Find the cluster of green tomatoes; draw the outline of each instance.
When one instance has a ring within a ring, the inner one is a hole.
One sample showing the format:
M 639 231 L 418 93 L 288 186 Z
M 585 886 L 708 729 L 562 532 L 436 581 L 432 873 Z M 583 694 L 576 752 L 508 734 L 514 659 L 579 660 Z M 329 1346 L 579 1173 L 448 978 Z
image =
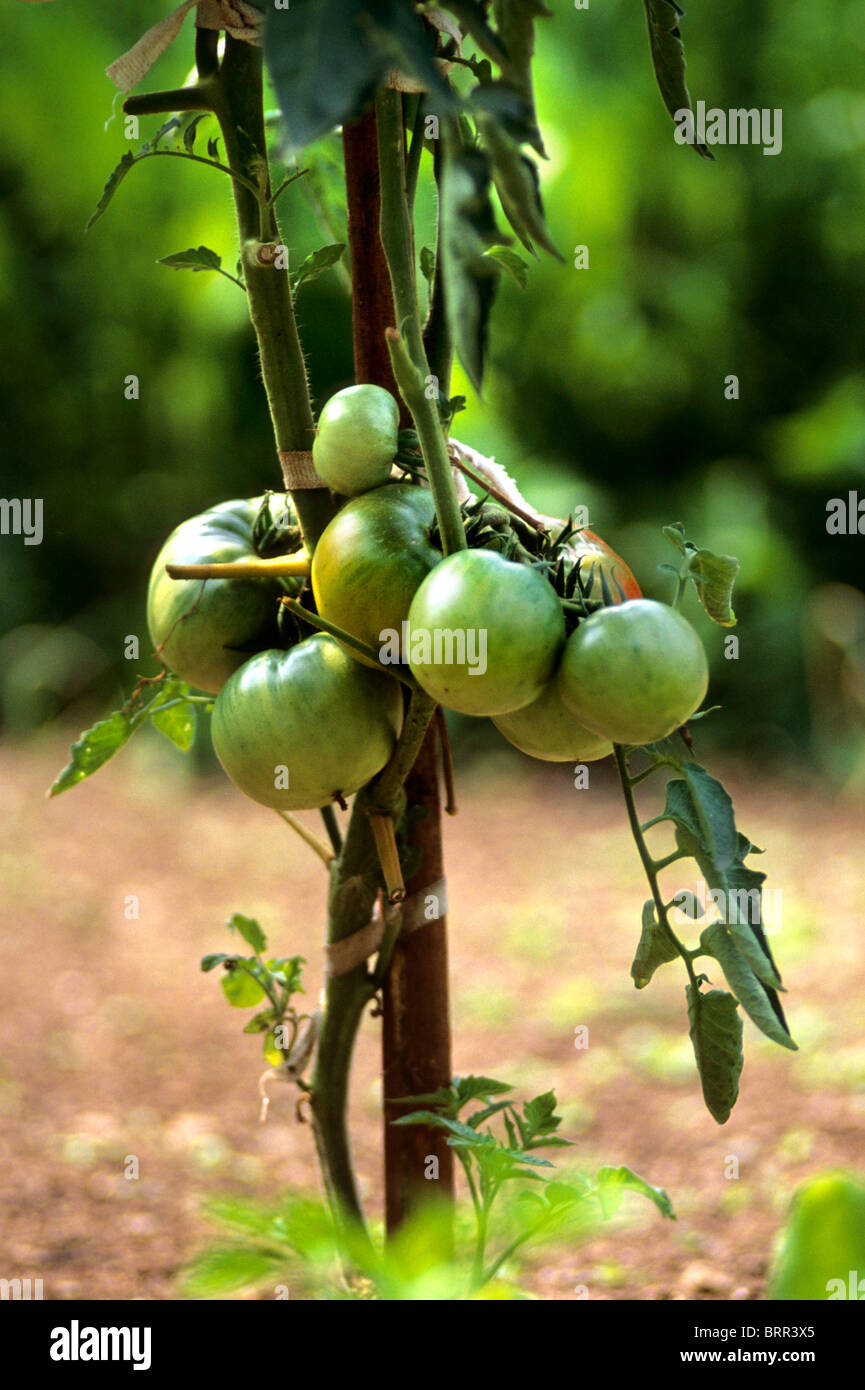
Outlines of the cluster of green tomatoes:
M 361 385 L 338 392 L 322 410 L 312 453 L 318 473 L 343 503 L 308 557 L 287 495 L 225 502 L 175 528 L 155 560 L 148 591 L 148 626 L 158 653 L 172 672 L 215 698 L 212 723 L 213 747 L 228 776 L 252 800 L 280 810 L 312 809 L 348 797 L 381 771 L 390 757 L 402 726 L 405 686 L 413 680 L 435 702 L 462 714 L 491 718 L 506 739 L 530 756 L 549 761 L 587 762 L 610 754 L 613 743 L 640 745 L 658 741 L 682 725 L 703 701 L 709 677 L 703 643 L 687 620 L 668 605 L 645 599 L 628 567 L 600 538 L 585 530 L 540 535 L 532 554 L 511 530 L 512 519 L 501 507 L 486 508 L 488 524 L 469 530 L 469 548 L 444 555 L 431 493 L 421 481 L 390 481 L 398 447 L 399 413 L 395 398 L 378 386 Z M 165 566 L 231 565 L 219 578 L 171 578 Z M 303 619 L 304 605 L 342 635 L 310 630 Z

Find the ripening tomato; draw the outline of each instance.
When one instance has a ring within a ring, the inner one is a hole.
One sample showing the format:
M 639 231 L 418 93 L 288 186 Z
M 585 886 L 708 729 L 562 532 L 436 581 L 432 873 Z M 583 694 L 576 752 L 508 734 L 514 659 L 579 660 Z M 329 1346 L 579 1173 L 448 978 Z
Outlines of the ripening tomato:
M 253 529 L 263 498 L 226 501 L 180 524 L 166 540 L 153 565 L 147 594 L 147 619 L 151 640 L 168 667 L 191 685 L 207 693 L 217 693 L 231 674 L 254 653 L 279 644 L 278 601 L 283 594 L 299 594 L 304 579 L 282 580 L 273 577 L 240 579 L 174 580 L 165 573 L 165 565 L 229 562 L 254 558 Z M 271 500 L 273 515 L 286 524 L 297 524 L 288 498 L 274 496 Z
M 562 702 L 555 679 L 550 681 L 536 700 L 520 709 L 494 718 L 492 722 L 508 741 L 519 750 L 534 758 L 546 761 L 586 762 L 600 759 L 613 752 L 610 740 L 594 733 L 578 722 Z
M 392 752 L 402 724 L 402 693 L 398 681 L 352 660 L 331 636 L 318 632 L 287 651 L 267 650 L 251 658 L 229 678 L 213 705 L 212 734 L 214 750 L 228 776 L 242 792 L 256 802 L 279 810 L 314 809 L 353 793 L 383 769 Z
M 564 616 L 558 599 L 550 583 L 534 568 L 507 560 L 496 551 L 482 549 L 457 551 L 442 560 L 420 585 L 409 608 L 409 654 L 412 673 L 430 697 L 458 712 L 493 716 L 508 713 L 534 701 L 552 676 L 564 636 Z
M 625 600 L 642 598 L 642 592 L 631 570 L 621 558 L 602 538 L 587 528 L 584 528 L 567 543 L 566 552 L 580 562 L 580 573 L 585 584 L 591 579 L 587 595 L 589 599 L 601 601 L 603 596 L 602 574 L 606 577 L 610 594 L 615 604 Z
M 381 486 L 387 481 L 398 446 L 399 408 L 395 399 L 385 388 L 371 384 L 360 384 L 343 389 L 328 400 L 321 412 L 313 445 L 313 461 L 320 476 L 333 490 L 346 496 L 353 496 Z
M 708 665 L 702 642 L 691 624 L 670 606 L 650 600 L 640 599 L 600 609 L 582 621 L 567 641 L 558 675 L 558 688 L 565 706 L 588 728 L 617 743 L 640 745 L 661 739 L 683 724 L 702 702 L 708 686 Z
M 429 529 L 436 515 L 431 493 L 425 488 L 407 484 L 389 484 L 349 501 L 333 518 L 320 537 L 312 558 L 311 583 L 319 614 L 378 651 L 387 631 L 401 632 L 412 599 L 421 582 L 443 556 L 430 540 Z M 355 649 L 350 654 L 363 661 Z

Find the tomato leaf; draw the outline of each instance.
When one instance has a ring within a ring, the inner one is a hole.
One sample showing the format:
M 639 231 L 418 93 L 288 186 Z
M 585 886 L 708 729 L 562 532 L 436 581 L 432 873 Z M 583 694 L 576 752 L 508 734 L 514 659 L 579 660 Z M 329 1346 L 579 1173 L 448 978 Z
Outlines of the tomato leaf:
M 534 256 L 534 241 L 559 260 L 563 259 L 551 239 L 546 226 L 540 194 L 538 174 L 534 162 L 521 152 L 519 140 L 508 134 L 501 121 L 484 108 L 489 94 L 489 88 L 481 88 L 478 95 L 484 97 L 484 106 L 476 103 L 476 119 L 484 147 L 491 161 L 493 181 L 507 219 L 525 248 Z
M 246 964 L 238 959 L 235 968 L 226 971 L 219 980 L 226 999 L 233 1007 L 246 1008 L 258 1005 L 267 997 L 265 992 Z
M 419 255 L 419 268 L 427 284 L 431 290 L 433 282 L 435 269 L 435 253 L 431 247 L 425 245 L 421 249 Z
M 228 923 L 229 930 L 237 931 L 242 938 L 256 953 L 261 954 L 267 947 L 267 938 L 256 920 L 248 918 L 239 913 L 234 913 Z
M 70 788 L 94 773 L 122 747 L 134 731 L 135 725 L 131 716 L 124 711 L 115 711 L 108 719 L 99 721 L 81 735 L 79 739 L 70 746 L 71 760 L 51 785 L 48 795 L 53 797 Z
M 165 265 L 175 269 L 189 269 L 195 272 L 204 271 L 219 271 L 222 264 L 221 257 L 213 250 L 204 246 L 199 246 L 158 259 L 157 263 Z
M 613 1167 L 604 1165 L 596 1175 L 597 1194 L 605 1220 L 616 1213 L 620 1207 L 625 1191 L 634 1191 L 648 1198 L 667 1219 L 676 1220 L 671 1201 L 665 1190 L 650 1184 L 626 1166 Z
M 485 256 L 493 258 L 496 262 L 504 268 L 522 289 L 526 288 L 528 277 L 528 265 L 519 254 L 504 246 L 491 246 L 484 252 Z
M 735 557 L 724 555 L 716 555 L 707 550 L 694 548 L 691 555 L 690 570 L 700 602 L 710 618 L 719 625 L 729 627 L 735 626 L 737 621 L 732 606 L 733 587 L 741 565 Z
M 706 1106 L 717 1123 L 724 1124 L 730 1116 L 738 1096 L 739 1080 L 743 1063 L 742 1040 L 743 1027 L 735 998 L 724 990 L 714 989 L 704 994 L 688 983 L 686 990 L 691 1038 Z
M 193 747 L 197 724 L 196 707 L 184 701 L 169 708 L 157 710 L 151 717 L 151 723 L 181 751 L 187 752 Z
M 136 162 L 136 155 L 131 151 L 127 151 L 122 157 L 119 163 L 112 171 L 107 180 L 95 209 L 86 225 L 85 230 L 89 231 L 104 213 L 112 200 L 120 184 Z
M 656 918 L 654 901 L 650 899 L 644 903 L 642 913 L 642 930 L 636 953 L 630 969 L 630 973 L 637 989 L 643 989 L 650 981 L 657 968 L 676 959 L 679 953 L 667 934 L 661 928 Z
M 547 157 L 537 122 L 532 81 L 531 66 L 534 53 L 534 24 L 537 19 L 551 17 L 554 13 L 540 0 L 494 0 L 494 12 L 498 33 L 506 51 L 506 62 L 500 65 L 504 75 L 525 100 L 529 118 L 529 132 L 526 138 L 540 156 Z
M 292 291 L 295 295 L 302 284 L 310 282 L 340 261 L 346 248 L 344 243 L 336 243 L 324 246 L 307 256 L 295 272 L 291 273 L 290 278 Z
M 700 939 L 701 949 L 720 963 L 730 989 L 742 1007 L 758 1028 L 773 1041 L 790 1050 L 799 1050 L 790 1035 L 775 991 L 761 982 L 723 922 L 715 922 L 704 930 Z
M 480 393 L 483 377 L 490 316 L 501 271 L 495 261 L 485 255 L 487 248 L 501 242 L 489 196 L 490 174 L 487 157 L 478 150 L 457 154 L 449 150 L 446 154 L 441 184 L 441 252 L 443 260 L 446 314 L 452 337 L 461 362 L 475 389 Z
M 282 111 L 285 134 L 290 148 L 300 149 L 360 113 L 385 73 L 396 66 L 409 72 L 423 82 L 440 114 L 455 110 L 455 102 L 436 65 L 427 33 L 413 7 L 400 0 L 297 0 L 290 10 L 268 9 L 264 43 L 265 56 Z
M 652 60 L 659 89 L 667 111 L 675 118 L 678 111 L 685 110 L 692 111 L 692 104 L 685 77 L 686 62 L 678 22 L 685 12 L 672 0 L 644 0 Z M 704 143 L 695 143 L 694 147 L 704 159 L 715 159 Z

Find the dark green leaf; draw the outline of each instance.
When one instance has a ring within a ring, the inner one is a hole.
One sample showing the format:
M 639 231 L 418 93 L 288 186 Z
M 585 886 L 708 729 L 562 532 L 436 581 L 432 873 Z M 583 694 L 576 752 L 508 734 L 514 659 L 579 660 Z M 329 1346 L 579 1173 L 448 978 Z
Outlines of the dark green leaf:
M 71 759 L 51 786 L 48 793 L 51 798 L 74 786 L 94 773 L 122 747 L 136 727 L 132 717 L 123 711 L 115 711 L 108 719 L 98 722 L 82 734 L 78 741 L 70 746 Z
M 662 1215 L 672 1220 L 676 1219 L 670 1198 L 664 1189 L 653 1186 L 626 1166 L 614 1167 L 602 1167 L 597 1173 L 597 1193 L 605 1219 L 613 1215 L 619 1208 L 625 1191 L 634 1191 L 646 1197 L 655 1204 Z
M 488 161 L 479 151 L 457 154 L 447 150 L 440 190 L 441 216 L 441 235 L 447 319 L 456 349 L 465 370 L 476 390 L 480 391 L 482 384 L 490 315 L 500 272 L 496 262 L 484 255 L 488 246 L 501 243 L 489 195 L 490 181 Z
M 427 246 L 423 246 L 420 251 L 419 259 L 420 271 L 431 290 L 432 287 L 435 269 L 435 255 L 434 250 Z
M 742 1023 L 735 998 L 724 990 L 714 989 L 704 994 L 688 983 L 686 990 L 691 1038 L 706 1106 L 718 1124 L 725 1124 L 736 1102 L 743 1060 L 742 1045 Z
M 87 224 L 85 230 L 89 231 L 104 213 L 116 193 L 117 189 L 132 167 L 136 158 L 131 150 L 124 154 L 119 163 L 109 176 L 96 207 Z
M 208 155 L 212 160 L 217 161 L 219 160 L 219 145 L 217 137 L 212 137 L 208 140 L 207 147 L 207 151 Z
M 685 77 L 685 58 L 678 22 L 684 11 L 672 0 L 644 0 L 649 33 L 651 54 L 659 89 L 667 110 L 674 119 L 678 111 L 693 109 Z M 701 156 L 710 160 L 714 158 L 705 145 L 697 143 L 695 147 Z
M 227 923 L 229 930 L 237 931 L 242 938 L 257 954 L 261 954 L 267 948 L 267 938 L 255 919 L 250 919 L 239 913 L 234 913 Z
M 650 899 L 643 904 L 641 936 L 630 972 L 637 989 L 642 989 L 648 984 L 657 968 L 676 959 L 679 953 L 667 933 L 663 931 L 656 917 L 654 900 Z
M 203 245 L 196 248 L 191 248 L 159 259 L 157 263 L 165 265 L 175 269 L 189 269 L 193 271 L 218 271 L 221 267 L 221 257 L 213 250 Z
M 797 1046 L 790 1036 L 786 1026 L 779 1018 L 770 996 L 777 997 L 772 990 L 761 982 L 722 922 L 715 922 L 701 933 L 700 944 L 703 951 L 717 960 L 722 968 L 728 984 L 737 1001 L 760 1030 L 773 1041 L 790 1050 L 797 1050 Z
M 724 871 L 736 855 L 738 839 L 731 798 L 720 783 L 697 763 L 686 763 L 681 767 L 682 778 L 667 782 L 665 814 L 675 822 L 680 847 L 695 855 L 702 868 L 705 861 L 714 867 L 716 874 Z
M 320 248 L 306 257 L 297 270 L 291 273 L 290 278 L 292 290 L 296 294 L 301 285 L 315 279 L 325 271 L 338 263 L 342 257 L 345 247 L 345 243 L 334 243 Z
M 541 201 L 537 171 L 534 162 L 522 153 L 518 143 L 506 133 L 499 121 L 484 110 L 477 109 L 478 128 L 492 164 L 492 177 L 504 211 L 511 226 L 527 250 L 535 256 L 534 241 L 558 259 L 563 260 L 547 230 Z
M 400 0 L 299 0 L 289 10 L 268 9 L 264 46 L 265 56 L 280 103 L 288 144 L 297 151 L 361 112 L 384 74 L 396 66 L 422 80 L 440 115 L 453 110 L 455 102 L 438 71 L 429 39 L 414 8 Z
M 255 1015 L 250 1019 L 242 1030 L 244 1034 L 255 1034 L 268 1031 L 275 1020 L 276 1015 L 274 1009 L 270 1008 Z
M 541 0 L 494 0 L 494 12 L 498 33 L 507 53 L 507 62 L 501 66 L 504 74 L 524 99 L 530 116 L 530 133 L 527 137 L 540 156 L 546 156 L 536 118 L 531 69 L 534 50 L 534 24 L 537 19 L 551 17 L 553 13 Z
M 528 277 L 528 265 L 519 254 L 504 246 L 492 246 L 483 254 L 496 260 L 500 265 L 504 267 L 521 288 L 525 289 Z
M 481 50 L 500 67 L 508 62 L 508 53 L 502 46 L 497 36 L 488 24 L 483 6 L 476 0 L 447 0 L 447 8 L 456 18 L 465 34 L 472 38 Z

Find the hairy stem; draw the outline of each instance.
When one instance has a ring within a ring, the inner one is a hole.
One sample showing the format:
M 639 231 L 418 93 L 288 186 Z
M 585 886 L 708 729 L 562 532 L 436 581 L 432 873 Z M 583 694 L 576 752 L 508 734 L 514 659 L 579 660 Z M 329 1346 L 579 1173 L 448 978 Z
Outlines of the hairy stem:
M 422 338 L 418 306 L 414 257 L 414 241 L 406 187 L 402 106 L 399 92 L 382 88 L 376 99 L 376 111 L 381 187 L 381 239 L 389 269 L 397 321 L 395 334 L 388 332 L 391 359 L 399 389 L 412 416 L 418 434 L 439 523 L 445 554 L 467 547 L 446 444 L 435 399 L 426 396 L 431 373 Z M 402 351 L 396 348 L 404 340 Z

